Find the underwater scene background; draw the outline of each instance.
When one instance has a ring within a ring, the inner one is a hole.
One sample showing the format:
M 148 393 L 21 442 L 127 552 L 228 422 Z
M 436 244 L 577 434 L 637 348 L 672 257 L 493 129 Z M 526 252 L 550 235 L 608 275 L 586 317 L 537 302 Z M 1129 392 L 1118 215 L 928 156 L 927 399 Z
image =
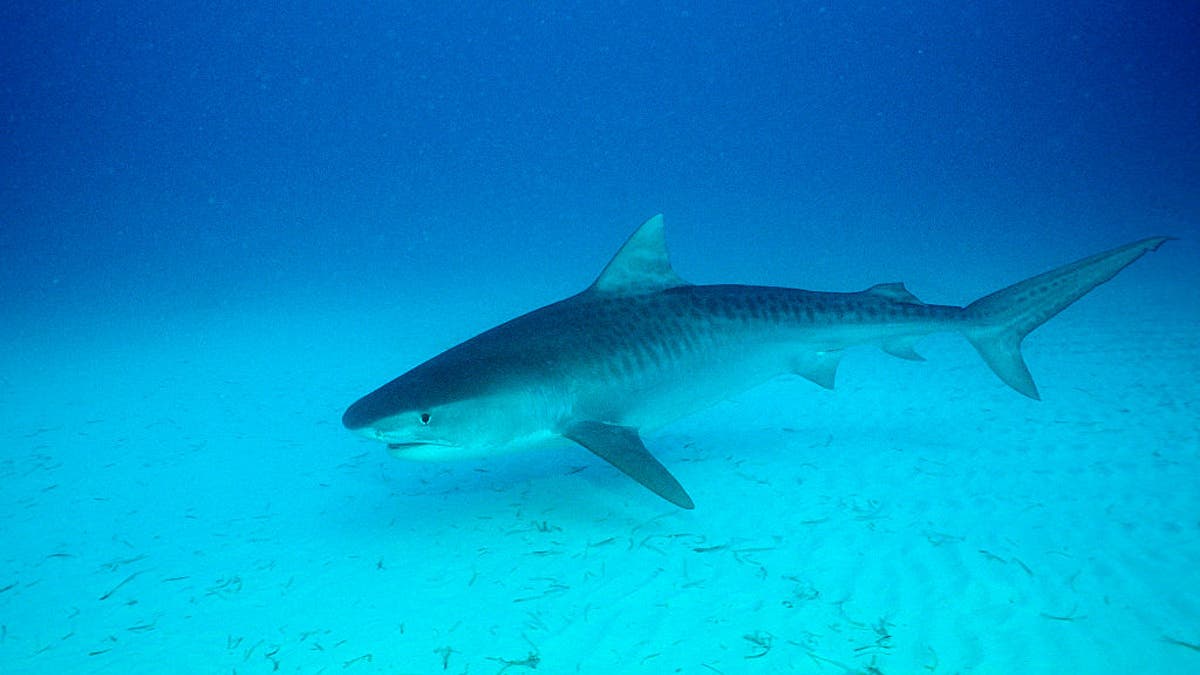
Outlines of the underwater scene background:
M 374 673 L 1179 673 L 1200 671 L 1200 170 L 1200 6 L 1193 2 L 375 3 L 371 4 L 215 2 L 6 4 L 0 9 L 0 673 Z M 471 335 L 587 287 L 636 225 L 662 211 L 675 267 L 686 280 L 851 291 L 898 280 L 927 302 L 960 305 L 1033 274 L 1149 235 L 1177 237 L 1033 333 L 1024 350 L 1044 400 L 1027 400 L 1000 383 L 959 335 L 933 335 L 919 345 L 927 363 L 903 362 L 871 348 L 850 350 L 832 392 L 787 375 L 646 436 L 646 443 L 697 499 L 694 512 L 673 508 L 578 447 L 442 463 L 404 462 L 342 428 L 340 414 L 357 397 Z

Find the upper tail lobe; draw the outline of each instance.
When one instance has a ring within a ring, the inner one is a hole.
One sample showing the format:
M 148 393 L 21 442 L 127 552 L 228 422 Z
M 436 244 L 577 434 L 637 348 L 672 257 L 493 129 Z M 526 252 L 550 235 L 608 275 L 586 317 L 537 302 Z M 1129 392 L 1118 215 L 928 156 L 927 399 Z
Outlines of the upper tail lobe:
M 1128 244 L 1112 250 L 1094 255 L 1015 284 L 977 300 L 963 309 L 962 317 L 967 325 L 961 330 L 996 375 L 1015 390 L 1033 399 L 1040 399 L 1036 386 L 1021 354 L 1020 345 L 1026 335 L 1098 286 L 1106 282 L 1146 253 L 1155 250 L 1171 237 L 1154 237 Z

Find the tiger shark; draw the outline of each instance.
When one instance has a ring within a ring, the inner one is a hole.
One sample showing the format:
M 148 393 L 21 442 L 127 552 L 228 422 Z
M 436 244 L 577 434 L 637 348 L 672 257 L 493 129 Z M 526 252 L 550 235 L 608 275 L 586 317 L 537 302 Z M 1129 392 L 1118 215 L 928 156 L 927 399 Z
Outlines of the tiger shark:
M 676 506 L 691 510 L 695 503 L 674 476 L 647 449 L 640 435 L 790 371 L 829 389 L 846 348 L 873 344 L 902 359 L 924 360 L 913 347 L 922 337 L 935 332 L 960 332 L 1002 382 L 1032 400 L 1040 396 L 1021 353 L 1021 342 L 1029 333 L 1170 237 L 1151 237 L 1103 252 L 1014 284 L 962 307 L 924 303 L 900 283 L 883 283 L 859 292 L 815 292 L 790 288 L 736 285 L 693 285 L 678 277 L 669 262 L 661 214 L 639 226 L 591 285 L 581 293 L 510 320 L 437 355 L 358 400 L 344 412 L 345 428 L 386 443 L 394 456 L 419 460 L 440 460 L 483 456 L 542 447 L 567 440 L 582 446 Z

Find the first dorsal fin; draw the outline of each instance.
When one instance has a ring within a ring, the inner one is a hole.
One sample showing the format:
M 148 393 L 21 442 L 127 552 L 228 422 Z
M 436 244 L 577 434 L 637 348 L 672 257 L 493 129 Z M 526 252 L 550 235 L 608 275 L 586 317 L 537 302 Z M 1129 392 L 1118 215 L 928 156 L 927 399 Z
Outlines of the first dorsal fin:
M 674 287 L 690 285 L 676 274 L 670 265 L 665 241 L 663 217 L 659 214 L 646 221 L 632 234 L 588 290 L 592 292 L 630 295 L 658 291 Z

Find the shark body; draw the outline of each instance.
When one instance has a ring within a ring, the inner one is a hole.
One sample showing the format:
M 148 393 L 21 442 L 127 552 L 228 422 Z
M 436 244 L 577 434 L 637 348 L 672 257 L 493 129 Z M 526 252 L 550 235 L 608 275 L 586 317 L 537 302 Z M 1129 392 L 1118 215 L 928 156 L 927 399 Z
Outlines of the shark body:
M 999 378 L 1020 393 L 1035 399 L 1040 396 L 1020 353 L 1021 340 L 1032 330 L 1169 238 L 1156 237 L 1134 242 L 1030 278 L 962 307 L 924 303 L 898 283 L 882 284 L 854 293 L 814 292 L 788 288 L 730 285 L 692 285 L 682 280 L 669 264 L 661 216 L 654 216 L 637 229 L 588 290 L 501 324 L 428 360 L 352 404 L 343 415 L 344 427 L 387 444 L 395 456 L 423 460 L 449 459 L 536 448 L 567 439 L 586 448 L 671 503 L 690 510 L 695 504 L 682 486 L 646 448 L 639 435 L 790 371 L 832 389 L 837 366 L 845 348 L 871 343 L 905 360 L 924 360 L 913 347 L 926 334 L 947 331 L 963 333 Z

